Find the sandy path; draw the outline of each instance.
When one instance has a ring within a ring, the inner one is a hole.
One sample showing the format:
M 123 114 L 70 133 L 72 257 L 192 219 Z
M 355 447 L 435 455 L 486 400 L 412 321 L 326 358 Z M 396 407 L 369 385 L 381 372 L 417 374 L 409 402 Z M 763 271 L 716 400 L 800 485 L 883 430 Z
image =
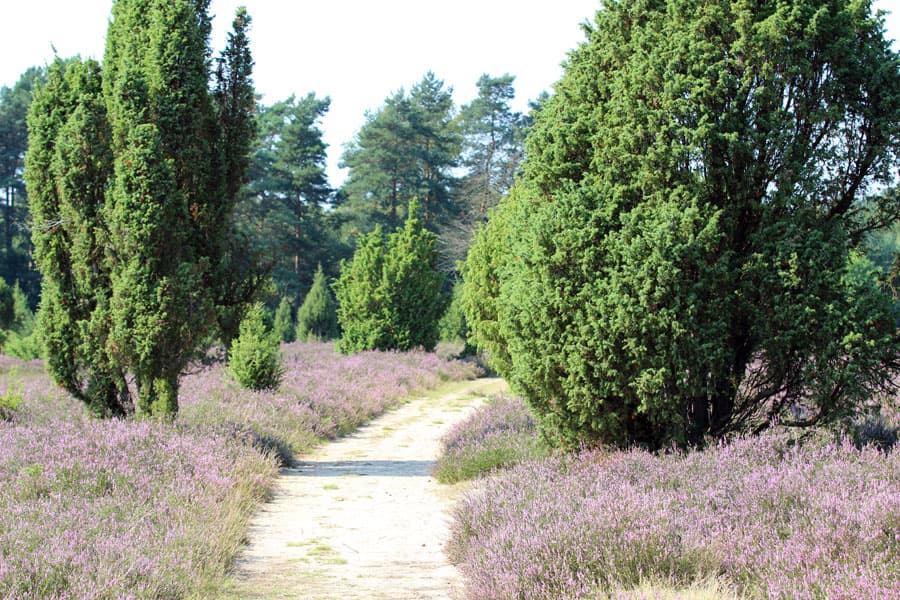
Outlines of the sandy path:
M 448 530 L 448 509 L 462 488 L 441 486 L 429 476 L 441 434 L 481 402 L 484 396 L 505 390 L 502 380 L 483 379 L 450 385 L 388 413 L 352 435 L 319 448 L 290 469 L 285 469 L 277 484 L 273 500 L 262 508 L 251 525 L 249 546 L 237 564 L 237 577 L 229 593 L 239 598 L 368 599 L 454 598 L 460 583 L 456 569 L 447 563 L 442 551 Z

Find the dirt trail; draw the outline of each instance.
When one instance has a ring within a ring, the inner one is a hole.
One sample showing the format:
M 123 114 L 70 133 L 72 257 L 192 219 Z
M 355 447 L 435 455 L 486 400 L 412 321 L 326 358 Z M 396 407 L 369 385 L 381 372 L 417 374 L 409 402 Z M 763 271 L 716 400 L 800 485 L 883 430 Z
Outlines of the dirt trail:
M 454 598 L 460 586 L 459 575 L 443 555 L 442 549 L 448 533 L 449 509 L 462 487 L 441 486 L 429 476 L 441 435 L 489 395 L 506 390 L 502 380 L 485 379 L 449 385 L 424 397 L 412 401 L 383 416 L 352 435 L 321 447 L 290 469 L 285 469 L 277 484 L 273 500 L 262 508 L 251 525 L 250 544 L 237 565 L 237 575 L 229 595 L 238 598 L 383 599 Z

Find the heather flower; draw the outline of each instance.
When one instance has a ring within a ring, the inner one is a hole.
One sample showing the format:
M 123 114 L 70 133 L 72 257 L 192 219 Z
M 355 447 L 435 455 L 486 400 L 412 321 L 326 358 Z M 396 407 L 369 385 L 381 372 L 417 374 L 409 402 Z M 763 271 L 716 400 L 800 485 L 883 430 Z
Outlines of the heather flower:
M 60 391 L 46 374 L 40 361 L 24 362 L 0 356 L 0 396 L 14 392 L 19 399 L 14 422 L 0 421 L 0 597 L 5 599 L 44 598 L 72 599 L 79 598 L 178 598 L 197 593 L 196 587 L 225 573 L 244 541 L 249 517 L 271 488 L 280 462 L 320 440 L 341 435 L 413 394 L 448 380 L 474 377 L 474 368 L 423 353 L 365 353 L 349 357 L 336 354 L 330 344 L 294 344 L 283 348 L 288 371 L 278 391 L 242 391 L 227 375 L 222 363 L 199 369 L 182 380 L 182 410 L 174 423 L 151 420 L 93 420 L 83 404 Z
M 522 398 L 512 398 L 500 396 L 492 399 L 486 404 L 480 407 L 467 418 L 453 426 L 442 439 L 442 452 L 434 468 L 435 477 L 443 483 L 450 483 L 487 474 L 499 469 L 544 456 L 549 452 L 539 437 L 536 422 Z
M 489 481 L 458 505 L 448 552 L 467 577 L 468 597 L 481 599 L 530 598 L 592 598 L 618 590 L 637 589 L 648 581 L 663 582 L 678 589 L 699 581 L 718 579 L 748 598 L 820 599 L 825 598 L 900 598 L 900 460 L 896 452 L 887 455 L 869 446 L 859 450 L 851 442 L 792 445 L 786 435 L 772 435 L 716 446 L 704 452 L 674 453 L 660 456 L 637 450 L 613 453 L 591 452 L 526 464 Z

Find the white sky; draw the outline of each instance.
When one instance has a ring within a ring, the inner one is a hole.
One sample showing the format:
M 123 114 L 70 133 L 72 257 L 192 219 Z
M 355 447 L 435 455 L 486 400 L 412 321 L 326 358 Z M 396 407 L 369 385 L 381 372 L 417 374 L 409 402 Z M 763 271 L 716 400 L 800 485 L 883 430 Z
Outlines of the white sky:
M 299 0 L 212 0 L 211 13 L 215 15 L 213 47 L 221 50 L 236 7 L 244 4 L 253 19 L 251 46 L 256 64 L 254 82 L 265 104 L 310 92 L 331 97 L 331 110 L 323 121 L 324 139 L 329 145 L 328 173 L 332 186 L 340 185 L 345 175 L 336 167 L 344 146 L 364 122 L 364 111 L 378 108 L 387 96 L 402 87 L 409 89 L 430 69 L 453 88 L 457 106 L 469 101 L 476 95 L 475 83 L 481 74 L 500 75 L 507 72 L 516 76 L 514 109 L 524 111 L 529 100 L 550 89 L 561 74 L 560 62 L 583 38 L 579 25 L 599 8 L 600 0 L 557 0 L 553 3 L 516 0 Z M 102 57 L 111 0 L 20 0 L 7 3 L 3 10 L 4 27 L 0 40 L 0 85 L 12 85 L 27 67 L 52 62 L 54 45 L 60 56 Z M 875 7 L 896 12 L 887 19 L 889 38 L 900 39 L 900 2 L 896 0 L 875 0 Z

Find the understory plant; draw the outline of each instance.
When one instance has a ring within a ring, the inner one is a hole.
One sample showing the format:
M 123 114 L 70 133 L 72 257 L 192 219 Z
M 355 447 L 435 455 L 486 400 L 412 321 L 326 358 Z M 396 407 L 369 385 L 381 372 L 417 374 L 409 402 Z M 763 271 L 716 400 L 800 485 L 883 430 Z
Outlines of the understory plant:
M 536 422 L 522 398 L 499 396 L 492 398 L 468 417 L 455 425 L 441 438 L 441 454 L 436 463 L 433 472 L 440 483 L 451 483 L 471 479 L 528 461 L 546 456 L 550 450 L 538 434 Z
M 241 323 L 238 337 L 233 341 L 228 358 L 228 366 L 230 374 L 242 387 L 253 390 L 276 389 L 284 373 L 278 339 L 267 329 L 264 321 L 265 309 L 261 303 L 256 303 L 247 313 Z
M 611 452 L 592 451 L 525 464 L 485 483 L 456 507 L 448 553 L 467 578 L 467 597 L 482 600 L 517 598 L 565 599 L 606 597 L 613 590 L 627 592 L 651 585 L 680 590 L 711 581 L 738 596 L 751 599 L 896 598 L 900 584 L 900 452 L 885 453 L 872 445 L 859 449 L 850 441 L 811 440 L 802 445 L 785 433 L 771 433 L 763 436 L 721 443 L 702 452 L 672 452 L 661 455 L 639 450 Z

